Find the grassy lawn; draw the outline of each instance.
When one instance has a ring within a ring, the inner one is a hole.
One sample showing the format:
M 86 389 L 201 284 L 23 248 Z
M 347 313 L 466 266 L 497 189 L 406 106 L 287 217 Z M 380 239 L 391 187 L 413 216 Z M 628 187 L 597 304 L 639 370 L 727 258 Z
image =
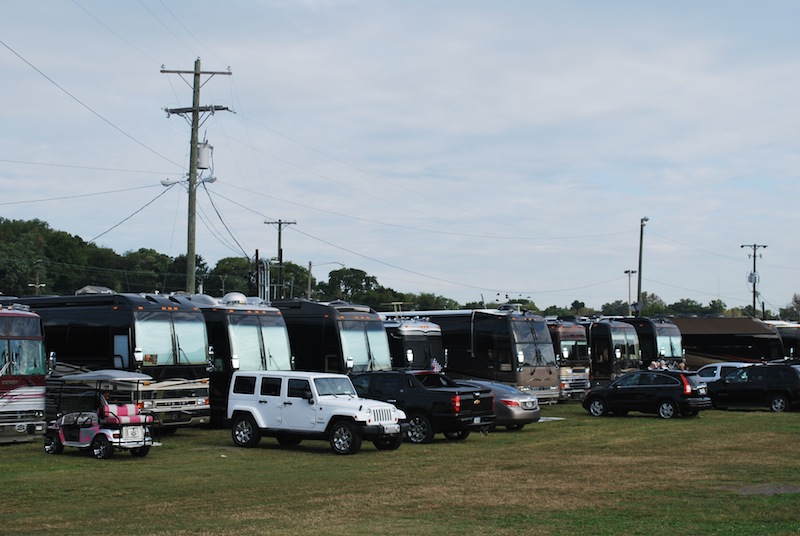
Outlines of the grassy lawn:
M 404 444 L 397 452 L 378 451 L 367 441 L 357 456 L 335 456 L 324 441 L 309 441 L 292 448 L 279 447 L 274 439 L 265 438 L 256 449 L 236 449 L 227 430 L 192 429 L 179 431 L 141 460 L 119 451 L 113 459 L 100 461 L 69 447 L 59 456 L 45 455 L 41 443 L 0 446 L 0 534 L 227 534 L 404 535 L 493 534 L 696 535 L 716 534 L 757 535 L 795 535 L 800 531 L 800 413 L 774 414 L 764 411 L 708 411 L 695 418 L 666 421 L 650 415 L 592 418 L 577 404 L 544 407 L 543 416 L 564 418 L 529 426 L 518 432 L 499 431 L 486 436 L 474 433 L 464 442 L 449 442 L 439 435 L 431 445 Z

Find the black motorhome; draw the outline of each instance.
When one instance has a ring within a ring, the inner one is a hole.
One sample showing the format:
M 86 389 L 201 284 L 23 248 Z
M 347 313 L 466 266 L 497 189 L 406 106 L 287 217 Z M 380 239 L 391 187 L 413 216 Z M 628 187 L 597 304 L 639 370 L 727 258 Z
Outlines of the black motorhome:
M 317 302 L 301 299 L 275 301 L 270 304 L 280 310 L 286 323 L 296 371 L 352 373 L 374 370 L 386 370 L 392 367 L 387 335 L 381 317 L 371 307 L 351 304 L 343 301 Z
M 382 313 L 381 316 L 384 320 L 384 326 L 387 332 L 393 368 L 429 369 L 440 370 L 446 365 L 446 356 L 442 341 L 442 334 L 440 326 L 432 322 L 415 319 L 408 319 L 398 318 L 388 313 Z
M 446 374 L 454 377 L 484 379 L 505 383 L 536 394 L 540 403 L 553 403 L 559 400 L 559 371 L 549 331 L 544 318 L 513 305 L 509 305 L 496 309 L 419 311 L 405 311 L 392 314 L 405 318 L 417 318 L 430 320 L 440 326 L 444 348 L 447 352 Z
M 213 368 L 210 374 L 210 395 L 212 424 L 221 424 L 225 418 L 229 385 L 234 371 L 292 370 L 291 356 L 287 328 L 282 314 L 279 309 L 269 306 L 259 298 L 248 298 L 244 294 L 236 292 L 227 294 L 220 299 L 203 294 L 190 296 L 191 301 L 201 309 L 205 319 L 210 344 L 213 349 Z

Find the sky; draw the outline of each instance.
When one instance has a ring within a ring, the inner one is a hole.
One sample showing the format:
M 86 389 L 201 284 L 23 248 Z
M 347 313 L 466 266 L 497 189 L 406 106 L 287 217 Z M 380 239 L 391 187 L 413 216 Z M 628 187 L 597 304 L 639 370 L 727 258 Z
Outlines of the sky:
M 772 312 L 787 306 L 800 287 L 799 211 L 800 189 L 800 32 L 800 3 L 787 1 L 638 2 L 634 1 L 316 0 L 183 1 L 5 0 L 0 19 L 0 119 L 0 218 L 38 220 L 120 254 L 146 247 L 173 257 L 187 253 L 187 182 L 165 188 L 160 181 L 185 181 L 189 168 L 190 123 L 164 110 L 192 106 L 192 77 L 160 71 L 192 71 L 198 57 L 203 71 L 229 73 L 201 76 L 200 105 L 229 108 L 203 117 L 199 135 L 213 147 L 212 169 L 203 172 L 197 196 L 197 252 L 211 268 L 224 257 L 278 257 L 279 221 L 283 259 L 308 267 L 316 279 L 341 266 L 363 270 L 394 291 L 437 294 L 460 302 L 529 299 L 541 308 L 581 301 L 592 308 L 636 296 L 637 286 L 667 302 L 721 300 L 730 308 L 752 305 L 753 288 L 747 279 L 756 260 L 759 297 Z

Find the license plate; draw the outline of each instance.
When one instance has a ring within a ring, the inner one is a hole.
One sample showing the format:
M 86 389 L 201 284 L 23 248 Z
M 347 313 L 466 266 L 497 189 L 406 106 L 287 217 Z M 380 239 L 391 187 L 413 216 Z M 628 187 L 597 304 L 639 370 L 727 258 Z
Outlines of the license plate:
M 140 439 L 143 437 L 142 428 L 140 427 L 135 427 L 131 428 L 127 428 L 125 435 L 127 439 Z
M 474 417 L 473 419 L 473 423 L 476 424 L 480 424 L 481 422 L 481 418 L 479 417 Z
M 706 394 L 706 388 L 699 388 L 698 390 L 699 394 L 704 395 Z

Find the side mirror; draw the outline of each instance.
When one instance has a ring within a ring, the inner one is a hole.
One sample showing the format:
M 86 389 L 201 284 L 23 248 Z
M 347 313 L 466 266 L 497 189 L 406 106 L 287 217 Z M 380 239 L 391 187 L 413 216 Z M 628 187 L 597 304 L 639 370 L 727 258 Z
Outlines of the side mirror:
M 347 372 L 353 371 L 352 370 L 354 366 L 354 360 L 352 356 L 350 356 L 346 358 L 346 366 Z
M 53 351 L 51 351 L 48 356 L 46 364 L 47 372 L 48 374 L 52 373 L 56 366 L 57 362 L 56 353 Z
M 519 365 L 522 365 L 524 362 L 524 355 L 522 351 L 521 350 L 517 352 L 517 361 Z
M 570 352 L 568 348 L 562 348 L 562 357 L 564 360 L 568 360 L 570 356 Z
M 620 349 L 618 348 L 616 349 L 615 350 L 615 357 L 616 359 L 620 359 L 622 355 L 622 353 Z
M 411 349 L 407 349 L 405 353 L 406 355 L 406 361 L 409 366 L 413 363 L 413 350 Z
M 138 364 L 136 365 L 140 365 L 143 363 L 144 359 L 144 355 L 142 349 L 138 347 L 134 349 L 134 361 Z
M 313 393 L 309 390 L 304 390 L 302 394 L 302 398 L 308 401 L 309 405 L 314 403 L 313 397 Z
M 232 370 L 236 371 L 239 370 L 240 366 L 240 359 L 239 359 L 238 355 L 235 354 L 231 356 L 231 366 Z

